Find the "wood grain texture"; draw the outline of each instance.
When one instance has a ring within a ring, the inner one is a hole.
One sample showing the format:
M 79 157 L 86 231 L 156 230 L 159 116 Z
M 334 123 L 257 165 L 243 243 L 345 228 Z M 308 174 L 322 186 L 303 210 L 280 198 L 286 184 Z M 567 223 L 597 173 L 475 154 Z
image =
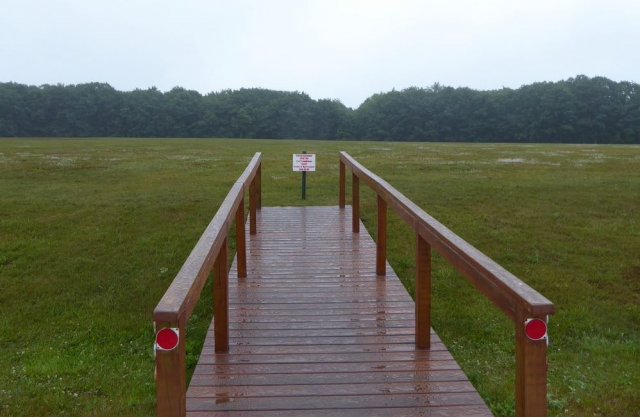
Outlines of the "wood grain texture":
M 229 348 L 229 310 L 228 306 L 229 302 L 228 289 L 229 280 L 227 266 L 228 268 L 228 245 L 226 238 L 214 263 L 214 287 L 213 291 L 214 305 L 214 320 L 215 352 L 227 352 Z
M 359 178 L 354 172 L 352 175 L 352 229 L 353 233 L 359 233 L 360 227 L 360 203 L 359 182 Z
M 534 341 L 529 339 L 525 333 L 525 321 L 528 317 L 523 314 L 516 323 L 516 416 L 521 417 L 547 417 L 548 413 L 547 396 L 547 343 L 546 339 Z M 538 319 L 545 319 L 543 316 Z
M 155 327 L 157 331 L 163 328 L 178 328 L 179 336 L 179 340 L 178 345 L 175 349 L 167 351 L 161 350 L 156 350 L 155 355 L 156 369 L 155 367 L 156 390 L 157 401 L 156 406 L 156 412 L 158 417 L 184 417 L 186 414 L 186 400 L 185 393 L 187 388 L 185 368 L 186 352 L 186 343 L 185 336 L 186 330 L 185 321 L 176 323 L 155 322 Z
M 346 194 L 346 167 L 342 161 L 340 161 L 339 166 L 339 208 L 345 208 L 346 197 L 345 192 Z
M 385 277 L 376 274 L 376 245 L 364 228 L 359 234 L 352 233 L 352 210 L 348 205 L 343 209 L 335 207 L 263 208 L 257 215 L 257 233 L 247 239 L 247 278 L 237 279 L 236 261 L 231 267 L 229 283 L 229 353 L 215 353 L 214 327 L 209 330 L 187 393 L 187 415 L 192 416 L 443 416 L 491 416 L 490 412 L 437 335 L 431 330 L 431 349 L 415 349 L 415 305 L 388 263 Z
M 348 168 L 352 170 L 352 176 L 363 181 L 379 196 L 411 227 L 445 258 L 489 299 L 512 319 L 516 320 L 516 309 L 524 310 L 529 317 L 554 314 L 556 308 L 549 300 L 450 230 L 397 190 L 387 182 L 366 168 L 345 152 L 340 152 L 340 160 Z
M 256 181 L 252 181 L 249 186 L 249 223 L 250 221 L 249 233 L 253 235 L 256 234 L 257 220 L 257 215 L 258 195 L 257 197 L 258 190 Z
M 256 153 L 244 171 L 234 184 L 185 262 L 154 310 L 153 317 L 156 330 L 165 327 L 177 327 L 179 331 L 179 342 L 177 347 L 170 351 L 156 351 L 156 372 L 157 416 L 182 417 L 186 412 L 186 325 L 212 269 L 216 269 L 216 302 L 216 331 L 220 333 L 217 338 L 218 350 L 224 351 L 228 350 L 228 310 L 227 283 L 228 279 L 227 246 L 227 238 L 234 217 L 244 227 L 242 209 L 245 191 L 249 185 L 255 183 L 255 177 L 260 178 L 262 153 Z
M 235 218 L 236 228 L 236 240 L 237 274 L 240 279 L 246 277 L 247 270 L 246 257 L 246 237 L 244 223 L 244 198 L 243 198 L 237 210 Z
M 523 327 L 527 319 L 537 318 L 545 320 L 547 316 L 555 313 L 555 307 L 549 300 L 454 233 L 381 178 L 366 168 L 345 152 L 340 152 L 340 169 L 347 168 L 351 169 L 354 180 L 353 189 L 354 196 L 359 193 L 359 179 L 363 180 L 377 195 L 379 214 L 382 201 L 389 206 L 416 232 L 417 242 L 416 271 L 416 347 L 427 349 L 430 345 L 430 332 L 426 329 L 430 328 L 431 280 L 431 247 L 437 251 L 481 292 L 508 316 L 513 320 L 516 327 L 516 417 L 546 417 L 548 411 L 547 402 L 547 382 L 546 339 L 539 341 L 531 341 L 525 336 Z M 358 213 L 357 202 L 354 197 L 354 232 L 355 228 L 355 217 Z
M 379 196 L 377 198 L 377 238 L 376 243 L 377 247 L 376 256 L 376 271 L 377 275 L 386 275 L 387 245 L 387 205 L 383 198 Z
M 258 167 L 255 178 L 256 178 L 257 188 L 257 199 L 256 203 L 257 209 L 261 209 L 262 207 L 262 162 Z
M 416 318 L 415 322 L 416 340 L 416 346 L 419 348 L 430 348 L 431 310 L 431 247 L 418 233 L 416 236 L 416 261 L 415 302 Z
M 244 199 L 244 193 L 253 183 L 261 165 L 262 158 L 261 153 L 256 153 L 247 167 L 235 183 L 221 204 L 215 215 L 203 233 L 185 262 L 154 310 L 154 322 L 177 322 L 181 320 L 187 320 L 200 297 L 201 292 L 210 273 L 217 255 L 223 243 L 227 238 L 232 223 L 236 215 L 239 206 Z

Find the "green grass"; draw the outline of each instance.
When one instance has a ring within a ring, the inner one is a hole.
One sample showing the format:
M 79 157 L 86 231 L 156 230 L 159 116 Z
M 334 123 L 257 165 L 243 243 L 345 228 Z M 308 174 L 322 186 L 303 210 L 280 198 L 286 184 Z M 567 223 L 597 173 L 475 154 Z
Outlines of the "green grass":
M 634 416 L 640 401 L 640 148 L 619 146 L 508 145 L 232 140 L 0 140 L 0 416 L 74 415 L 79 416 L 153 416 L 154 392 L 151 313 L 231 186 L 256 151 L 264 152 L 263 205 L 337 205 L 338 150 L 345 150 L 482 251 L 552 300 L 559 310 L 551 321 L 549 359 L 550 415 L 591 416 Z M 439 258 L 435 256 L 433 324 L 494 412 L 501 416 L 513 416 L 514 345 L 513 324 Z M 389 217 L 389 259 L 409 290 L 413 291 L 415 236 L 395 215 Z M 211 316 L 210 289 L 206 289 L 190 326 L 189 364 L 195 363 L 199 346 Z M 318 153 L 318 172 L 309 174 L 307 200 L 300 201 L 300 176 L 291 171 L 291 154 L 305 150 Z M 376 196 L 363 188 L 362 214 L 368 229 L 374 233 Z

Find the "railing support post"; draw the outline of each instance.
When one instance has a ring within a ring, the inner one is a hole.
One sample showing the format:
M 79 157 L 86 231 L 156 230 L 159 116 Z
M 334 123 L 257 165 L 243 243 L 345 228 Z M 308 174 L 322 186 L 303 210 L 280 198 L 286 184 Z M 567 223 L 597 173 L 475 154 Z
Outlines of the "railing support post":
M 528 317 L 521 311 L 517 311 L 516 317 L 516 417 L 546 417 L 548 412 L 547 407 L 547 342 L 546 337 L 541 340 L 530 340 L 525 333 L 525 322 Z M 547 318 L 540 317 L 543 321 Z
M 417 242 L 416 255 L 416 271 L 415 294 L 415 323 L 416 347 L 423 349 L 430 348 L 431 310 L 431 245 L 418 233 L 416 233 Z
M 354 173 L 352 173 L 352 229 L 353 233 L 359 233 L 360 214 L 359 187 L 359 180 L 358 176 Z
M 345 208 L 346 180 L 346 168 L 344 163 L 340 159 L 339 168 L 339 206 L 341 209 Z
M 257 209 L 261 209 L 262 207 L 262 191 L 261 184 L 262 186 L 261 175 L 261 171 L 262 163 L 259 164 L 256 174 L 257 188 L 257 198 L 256 205 Z
M 251 183 L 249 189 L 249 204 L 250 214 L 249 212 L 250 218 L 250 234 L 255 235 L 257 231 L 257 221 L 256 217 L 258 201 L 257 194 L 257 175 Z
M 225 238 L 214 263 L 214 326 L 215 352 L 227 352 L 229 348 L 228 303 L 228 245 L 227 238 Z
M 236 228 L 236 240 L 237 262 L 237 274 L 239 278 L 243 278 L 247 276 L 246 249 L 245 227 L 244 222 L 244 196 L 241 201 L 235 216 Z
M 157 417 L 186 417 L 186 326 L 185 320 L 180 320 L 176 323 L 170 323 L 158 321 L 154 321 L 156 332 L 165 327 L 174 328 L 178 328 L 179 334 L 178 346 L 172 350 L 156 350 L 156 367 L 155 371 L 157 400 Z
M 376 244 L 377 248 L 376 253 L 376 274 L 382 276 L 386 275 L 387 244 L 387 205 L 384 199 L 379 194 L 377 197 L 377 240 Z

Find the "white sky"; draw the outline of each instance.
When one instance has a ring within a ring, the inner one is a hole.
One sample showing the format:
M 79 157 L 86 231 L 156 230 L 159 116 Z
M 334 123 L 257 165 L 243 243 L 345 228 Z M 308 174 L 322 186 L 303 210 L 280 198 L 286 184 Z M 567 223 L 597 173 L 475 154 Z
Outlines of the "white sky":
M 536 81 L 555 81 L 581 74 L 640 82 L 640 0 L 443 0 L 439 1 L 417 0 L 225 0 L 0 0 L 0 82 L 12 81 L 26 84 L 104 82 L 122 90 L 155 86 L 164 91 L 178 86 L 205 92 L 251 87 L 307 92 L 313 98 L 336 98 L 352 108 L 374 93 L 415 86 L 426 87 L 436 82 L 452 86 L 466 86 L 477 89 L 513 88 Z

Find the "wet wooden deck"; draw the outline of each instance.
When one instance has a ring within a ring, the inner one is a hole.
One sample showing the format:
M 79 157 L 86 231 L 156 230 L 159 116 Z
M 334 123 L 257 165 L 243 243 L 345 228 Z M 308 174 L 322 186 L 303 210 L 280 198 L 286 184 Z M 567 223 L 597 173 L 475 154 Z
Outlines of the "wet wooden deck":
M 187 414 L 192 417 L 201 416 L 310 416 L 492 416 L 486 406 L 439 338 L 433 332 L 431 350 L 420 350 L 415 347 L 414 303 L 388 264 L 386 276 L 376 276 L 376 245 L 362 224 L 359 235 L 352 233 L 350 207 L 341 210 L 337 207 L 273 208 L 264 207 L 257 214 L 258 235 L 251 235 L 247 242 L 248 277 L 237 279 L 235 260 L 229 275 L 229 304 L 230 348 L 228 353 L 214 354 L 214 327 L 209 330 L 201 356 L 187 391 Z

